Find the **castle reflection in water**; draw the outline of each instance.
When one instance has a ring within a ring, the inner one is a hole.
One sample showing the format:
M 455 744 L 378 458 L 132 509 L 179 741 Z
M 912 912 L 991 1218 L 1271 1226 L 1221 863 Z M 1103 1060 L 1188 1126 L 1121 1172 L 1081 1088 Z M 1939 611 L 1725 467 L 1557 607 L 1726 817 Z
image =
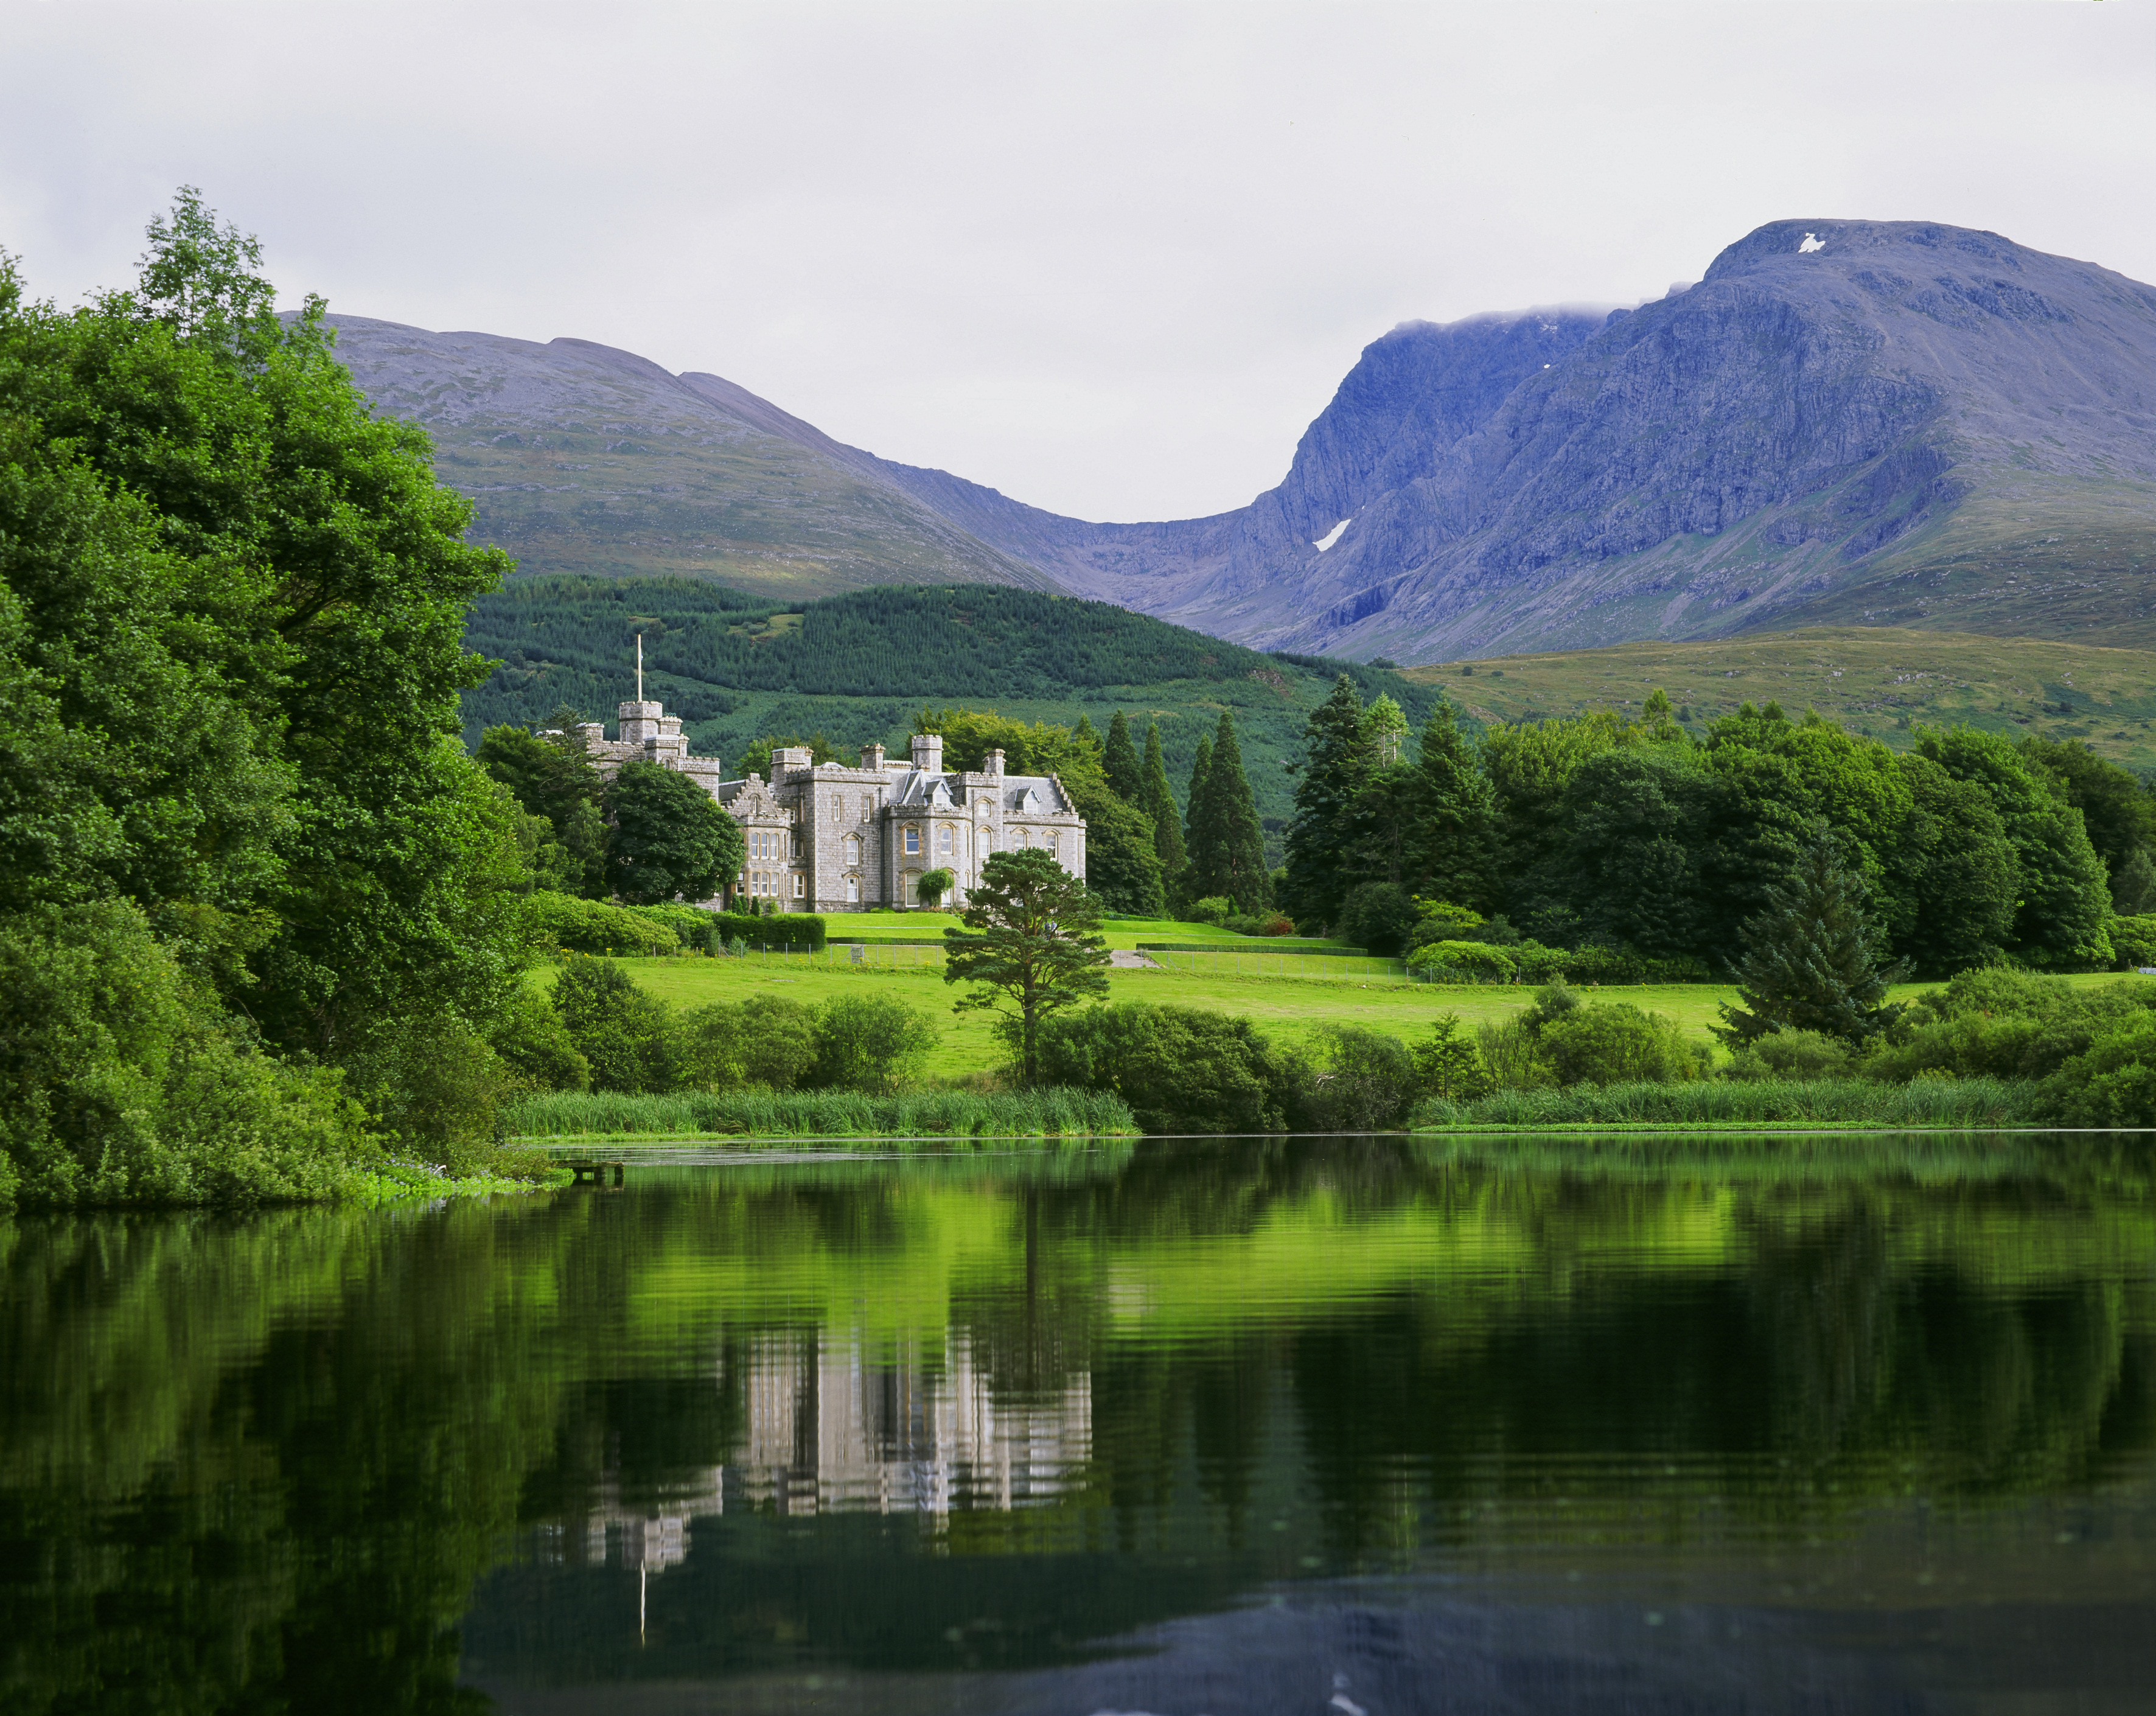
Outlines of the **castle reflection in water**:
M 993 1387 L 965 1330 L 949 1330 L 933 1368 L 917 1351 L 894 1357 L 886 1346 L 872 1353 L 857 1334 L 840 1331 L 766 1333 L 752 1338 L 739 1384 L 745 1407 L 746 1430 L 726 1462 L 682 1476 L 657 1507 L 624 1505 L 618 1470 L 605 1469 L 590 1511 L 542 1534 L 544 1559 L 659 1572 L 686 1559 L 692 1518 L 747 1508 L 800 1517 L 846 1510 L 921 1515 L 932 1525 L 955 1512 L 1016 1509 L 1055 1502 L 1081 1482 L 1092 1446 L 1091 1375 L 1077 1372 L 1044 1398 L 1017 1399 Z

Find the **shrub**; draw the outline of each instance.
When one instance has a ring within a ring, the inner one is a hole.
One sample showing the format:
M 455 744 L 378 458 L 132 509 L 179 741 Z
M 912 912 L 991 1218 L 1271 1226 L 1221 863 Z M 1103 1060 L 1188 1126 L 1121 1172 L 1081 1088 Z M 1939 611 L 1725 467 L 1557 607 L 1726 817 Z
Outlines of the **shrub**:
M 1390 957 L 1403 953 L 1419 918 L 1415 902 L 1405 889 L 1394 883 L 1368 882 L 1351 890 L 1343 903 L 1337 930 L 1341 938 L 1378 955 Z
M 1521 1017 L 1498 1022 L 1485 1022 L 1476 1028 L 1476 1048 L 1481 1064 L 1494 1090 L 1525 1090 L 1547 1087 L 1553 1081 L 1548 1068 L 1537 1056 L 1535 1034 Z
M 793 951 L 821 951 L 827 944 L 827 922 L 819 913 L 779 912 L 762 916 L 752 910 L 746 912 L 738 911 L 714 915 L 721 933 L 730 945 L 737 942 L 747 948 Z
M 562 950 L 599 956 L 671 953 L 678 949 L 681 938 L 674 925 L 658 908 L 634 909 L 564 894 L 540 891 L 528 897 L 523 906 L 526 944 L 546 951 Z
M 716 1004 L 686 1012 L 677 1022 L 673 1037 L 680 1081 L 699 1091 L 721 1092 L 755 1087 L 787 1092 L 808 1081 L 819 1056 L 818 1018 L 814 1008 L 789 998 L 770 996 L 737 1004 Z
M 587 1060 L 594 1090 L 632 1092 L 661 1092 L 673 1088 L 678 1080 L 671 1025 L 665 1005 L 643 990 L 613 961 L 578 958 L 572 960 L 557 974 L 552 999 L 574 1048 Z
M 1425 981 L 1480 984 L 1511 982 L 1518 975 L 1518 961 L 1512 949 L 1481 942 L 1437 941 L 1424 943 L 1410 953 L 1406 962 L 1409 970 Z
M 2084 1052 L 2070 1058 L 2042 1085 L 2036 1097 L 2040 1113 L 2057 1124 L 2071 1127 L 2145 1128 L 2156 1127 L 2156 1018 L 2144 1014 L 2122 1030 L 2099 1038 Z
M 1220 927 L 1235 911 L 1235 902 L 1224 897 L 1208 897 L 1193 902 L 1179 914 L 1181 920 Z
M 1796 1081 L 1849 1076 L 1852 1057 L 1845 1042 L 1818 1032 L 1787 1028 L 1762 1035 L 1736 1053 L 1723 1076 L 1738 1080 L 1778 1079 Z
M 1542 1027 L 1537 1035 L 1537 1053 L 1549 1065 L 1559 1084 L 1673 1081 L 1702 1076 L 1706 1069 L 1707 1046 L 1687 1043 L 1671 1021 L 1624 1002 L 1578 1004 Z
M 2061 979 L 1999 966 L 1959 973 L 1943 987 L 1917 997 L 1882 1046 L 1864 1064 L 1868 1074 L 1886 1080 L 1902 1082 L 1928 1069 L 1963 1077 L 2046 1078 L 2103 1036 L 2122 1031 L 2156 1006 L 2156 984 L 2131 979 L 2090 989 L 2075 989 Z
M 889 1095 L 915 1080 L 938 1040 L 938 1026 L 927 1015 L 890 995 L 860 995 L 835 999 L 822 1007 L 815 1025 L 816 1056 L 811 1082 L 815 1087 L 848 1089 Z
M 495 1148 L 498 1112 L 524 1085 L 516 1071 L 476 1030 L 453 1017 L 418 1015 L 400 1020 L 374 1032 L 344 1060 L 348 1087 L 367 1106 L 379 1132 L 398 1156 L 416 1157 L 459 1173 L 479 1165 Z
M 1398 1037 L 1359 1027 L 1332 1025 L 1321 1034 L 1319 1059 L 1306 1067 L 1298 1118 L 1305 1128 L 1319 1132 L 1368 1132 L 1388 1129 L 1402 1123 L 1418 1095 L 1419 1080 L 1414 1059 Z
M 340 1075 L 302 1060 L 275 1060 L 225 1023 L 209 993 L 151 932 L 142 913 L 129 902 L 106 902 L 63 909 L 41 906 L 0 919 L 0 1206 L 13 1200 L 61 1205 L 141 1203 L 234 1205 L 330 1196 L 347 1183 L 354 1167 L 378 1157 L 362 1110 L 343 1093 Z
M 525 1090 L 585 1091 L 591 1087 L 590 1065 L 576 1046 L 559 1014 L 544 995 L 524 989 L 511 1000 L 493 1035 L 493 1046 Z
M 1238 934 L 1252 937 L 1292 936 L 1297 932 L 1293 921 L 1281 914 L 1274 912 L 1257 915 L 1232 915 L 1222 920 L 1220 927 Z
M 1427 901 L 1418 897 L 1414 902 L 1418 917 L 1407 944 L 1410 951 L 1432 943 L 1473 941 L 1483 938 L 1478 934 L 1486 922 L 1481 914 L 1467 907 L 1440 901 Z
M 1300 1071 L 1293 1058 L 1278 1052 L 1247 1020 L 1204 1010 L 1126 1003 L 1052 1017 L 1040 1027 L 1040 1071 L 1046 1082 L 1114 1092 L 1130 1106 L 1143 1131 L 1152 1133 L 1276 1132 L 1286 1129 L 1294 1103 Z

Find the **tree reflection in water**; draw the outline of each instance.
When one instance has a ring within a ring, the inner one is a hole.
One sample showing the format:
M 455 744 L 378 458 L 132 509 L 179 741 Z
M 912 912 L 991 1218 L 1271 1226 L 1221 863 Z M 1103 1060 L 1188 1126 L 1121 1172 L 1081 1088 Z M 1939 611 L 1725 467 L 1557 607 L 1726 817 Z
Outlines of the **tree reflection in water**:
M 1115 1150 L 673 1170 L 610 1191 L 386 1214 L 41 1218 L 0 1221 L 0 1577 L 10 1620 L 6 1709 L 463 1709 L 522 1687 L 766 1677 L 810 1669 L 1083 1672 L 1108 1639 L 1342 1580 L 1464 1578 L 1522 1605 L 1665 1590 L 1671 1602 L 1872 1605 L 2048 1603 L 2054 1627 L 2147 1596 L 2156 1200 L 2132 1153 L 2051 1141 L 1643 1142 L 1604 1148 L 1466 1146 L 1397 1138 L 1160 1141 Z

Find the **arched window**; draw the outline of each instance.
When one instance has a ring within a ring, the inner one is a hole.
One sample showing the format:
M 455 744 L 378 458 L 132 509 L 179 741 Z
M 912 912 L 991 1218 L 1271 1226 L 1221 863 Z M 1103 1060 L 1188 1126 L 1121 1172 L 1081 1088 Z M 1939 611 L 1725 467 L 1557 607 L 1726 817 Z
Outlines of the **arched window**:
M 851 905 L 860 903 L 860 877 L 850 874 L 845 879 L 845 901 Z
M 919 855 L 922 850 L 921 831 L 918 825 L 909 825 L 905 828 L 903 840 L 905 852 L 908 856 Z
M 1045 846 L 1051 857 L 1057 857 L 1059 850 L 1058 834 L 1051 830 L 1045 835 Z
M 948 857 L 953 855 L 953 828 L 947 824 L 939 827 L 937 851 L 939 856 Z

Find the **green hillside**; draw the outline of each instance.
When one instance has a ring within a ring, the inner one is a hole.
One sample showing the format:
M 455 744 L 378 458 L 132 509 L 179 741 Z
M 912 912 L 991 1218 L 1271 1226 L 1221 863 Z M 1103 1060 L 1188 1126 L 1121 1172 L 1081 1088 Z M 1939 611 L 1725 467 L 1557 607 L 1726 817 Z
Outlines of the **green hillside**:
M 488 682 L 465 697 L 468 736 L 498 722 L 541 722 L 563 704 L 611 723 L 616 702 L 632 696 L 635 635 L 644 635 L 647 692 L 682 716 L 695 752 L 732 759 L 760 735 L 823 733 L 844 750 L 873 742 L 901 748 L 922 706 L 987 707 L 1028 721 L 1075 722 L 1082 712 L 1101 731 L 1119 707 L 1138 726 L 1157 719 L 1178 797 L 1199 737 L 1212 732 L 1222 707 L 1232 709 L 1260 815 L 1278 820 L 1289 814 L 1292 781 L 1282 765 L 1300 755 L 1305 722 L 1342 670 L 1358 679 L 1367 698 L 1389 691 L 1419 726 L 1440 694 L 1393 670 L 1312 657 L 1261 654 L 1103 604 L 989 585 L 884 588 L 784 606 L 697 579 L 517 578 L 477 605 L 466 635 L 469 646 L 502 663 Z
M 1808 707 L 1892 746 L 1907 748 L 1917 725 L 1962 723 L 1987 730 L 2082 742 L 2125 766 L 2156 771 L 2156 652 L 2054 640 L 1867 627 L 1835 627 L 1751 634 L 1707 642 L 1633 643 L 1595 650 L 1511 656 L 1409 670 L 1407 676 L 1425 686 L 1440 685 L 1462 708 L 1485 721 L 1515 721 L 1637 705 L 1656 687 L 1665 689 L 1693 730 L 1747 702 L 1778 701 L 1794 716 Z

